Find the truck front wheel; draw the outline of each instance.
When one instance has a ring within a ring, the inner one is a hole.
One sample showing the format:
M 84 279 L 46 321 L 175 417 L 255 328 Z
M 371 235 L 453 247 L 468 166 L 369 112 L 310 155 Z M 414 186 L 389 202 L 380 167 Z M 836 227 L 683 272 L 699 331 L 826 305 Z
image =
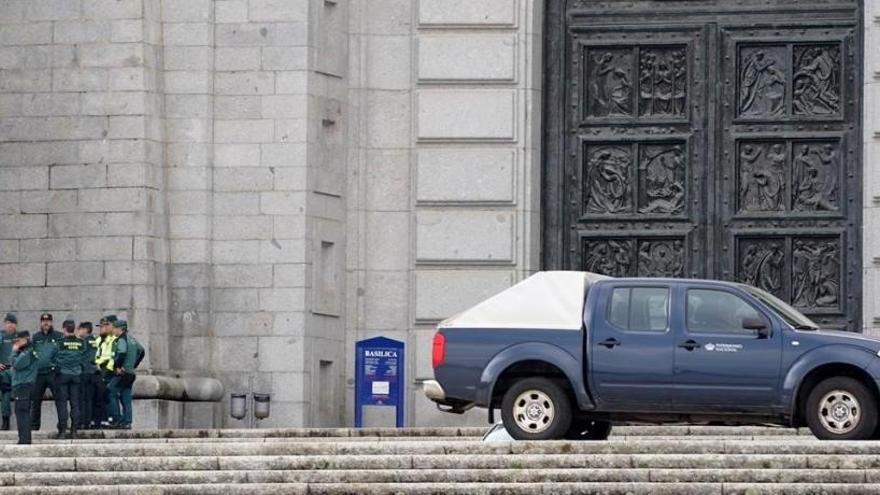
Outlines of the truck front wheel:
M 851 377 L 839 376 L 823 380 L 811 390 L 806 402 L 804 414 L 811 432 L 819 439 L 842 440 L 860 440 L 872 438 L 878 423 L 878 409 L 874 394 L 861 382 Z
M 502 420 L 509 434 L 516 440 L 539 440 L 562 439 L 569 430 L 572 420 L 571 404 L 567 394 L 557 383 L 545 378 L 527 378 L 515 382 L 504 395 L 502 402 Z

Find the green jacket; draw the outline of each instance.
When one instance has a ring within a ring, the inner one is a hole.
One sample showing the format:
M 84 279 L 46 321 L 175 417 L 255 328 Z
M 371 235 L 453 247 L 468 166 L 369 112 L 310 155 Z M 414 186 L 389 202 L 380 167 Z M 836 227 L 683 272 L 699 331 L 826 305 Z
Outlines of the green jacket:
M 40 375 L 54 370 L 55 366 L 55 357 L 59 349 L 60 341 L 64 338 L 61 333 L 53 329 L 46 333 L 39 331 L 32 335 L 32 344 L 37 354 L 39 361 L 38 367 Z
M 20 385 L 35 383 L 38 372 L 39 362 L 37 352 L 33 345 L 29 344 L 14 354 L 13 361 L 13 370 L 12 387 L 14 388 Z
M 64 375 L 81 375 L 83 367 L 83 356 L 85 352 L 85 345 L 82 339 L 75 336 L 69 336 L 62 339 L 59 344 L 59 349 L 55 357 L 55 364 L 59 372 Z
M 84 348 L 82 357 L 83 373 L 94 373 L 97 368 L 95 361 L 101 340 L 99 336 L 90 334 L 83 338 Z
M 1 363 L 11 366 L 12 362 L 13 351 L 12 348 L 14 339 L 4 331 L 0 331 L 0 363 Z M 0 383 L 10 383 L 12 378 L 12 371 L 10 367 L 8 369 L 0 373 Z

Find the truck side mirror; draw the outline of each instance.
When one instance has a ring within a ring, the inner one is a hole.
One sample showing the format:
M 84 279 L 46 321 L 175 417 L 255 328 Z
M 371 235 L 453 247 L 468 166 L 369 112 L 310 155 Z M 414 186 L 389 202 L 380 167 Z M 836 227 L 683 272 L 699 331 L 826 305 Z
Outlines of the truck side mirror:
M 742 320 L 742 328 L 749 330 L 753 330 L 757 332 L 758 338 L 764 339 L 769 337 L 769 329 L 766 322 L 762 318 L 752 317 L 744 317 Z

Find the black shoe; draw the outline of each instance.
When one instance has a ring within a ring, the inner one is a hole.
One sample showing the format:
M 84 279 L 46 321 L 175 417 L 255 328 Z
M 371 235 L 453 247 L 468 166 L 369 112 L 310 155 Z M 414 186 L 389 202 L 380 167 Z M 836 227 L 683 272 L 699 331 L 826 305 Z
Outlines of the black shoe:
M 61 439 L 66 438 L 66 436 L 64 430 L 58 430 L 56 434 L 50 437 L 53 439 Z
M 65 440 L 66 439 L 76 439 L 77 437 L 76 430 L 72 430 L 68 432 L 64 435 Z
M 31 431 L 33 432 L 40 431 L 40 426 L 38 425 L 32 425 L 31 427 Z
M 0 430 L 6 431 L 10 430 L 10 417 L 6 416 L 5 416 L 3 417 L 2 418 L 2 426 L 0 426 Z

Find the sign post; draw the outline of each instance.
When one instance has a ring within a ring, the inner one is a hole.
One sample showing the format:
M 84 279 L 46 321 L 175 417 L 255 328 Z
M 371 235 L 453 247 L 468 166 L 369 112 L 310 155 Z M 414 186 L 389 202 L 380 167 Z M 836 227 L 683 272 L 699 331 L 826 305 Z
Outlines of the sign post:
M 404 368 L 404 343 L 383 337 L 370 338 L 356 342 L 355 427 L 362 427 L 362 407 L 366 405 L 387 406 L 392 406 L 396 408 L 396 427 L 404 427 L 404 399 L 405 393 Z

